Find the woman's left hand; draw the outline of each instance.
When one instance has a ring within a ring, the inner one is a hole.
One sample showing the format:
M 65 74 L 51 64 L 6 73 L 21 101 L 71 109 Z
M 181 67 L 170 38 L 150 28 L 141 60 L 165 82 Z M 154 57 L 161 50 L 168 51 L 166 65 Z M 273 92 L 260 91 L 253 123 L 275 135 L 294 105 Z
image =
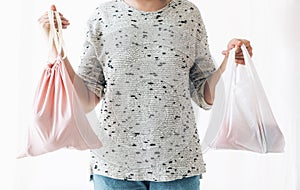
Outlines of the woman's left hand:
M 231 40 L 230 41 L 227 46 L 227 50 L 222 51 L 222 54 L 226 56 L 224 57 L 228 57 L 229 53 L 229 51 L 235 47 L 236 47 L 235 58 L 235 62 L 239 64 L 245 64 L 244 57 L 241 48 L 241 47 L 243 43 L 246 47 L 248 51 L 250 56 L 252 57 L 253 53 L 252 52 L 252 48 L 249 41 L 245 39 L 237 39 L 235 38 Z

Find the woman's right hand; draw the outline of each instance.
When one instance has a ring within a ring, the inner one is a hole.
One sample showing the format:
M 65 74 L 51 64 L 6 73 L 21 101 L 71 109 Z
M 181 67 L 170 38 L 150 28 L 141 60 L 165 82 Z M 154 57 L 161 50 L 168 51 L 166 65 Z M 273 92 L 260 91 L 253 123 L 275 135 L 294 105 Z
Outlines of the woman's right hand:
M 48 38 L 48 36 L 50 28 L 50 24 L 48 16 L 48 12 L 45 12 L 38 20 L 38 21 L 45 33 Z M 65 29 L 70 25 L 69 21 L 62 15 L 64 14 L 59 13 L 62 23 L 62 28 Z M 51 8 L 51 10 L 56 11 L 56 9 L 55 5 L 52 5 Z M 57 25 L 56 18 L 54 21 L 56 25 L 57 28 Z

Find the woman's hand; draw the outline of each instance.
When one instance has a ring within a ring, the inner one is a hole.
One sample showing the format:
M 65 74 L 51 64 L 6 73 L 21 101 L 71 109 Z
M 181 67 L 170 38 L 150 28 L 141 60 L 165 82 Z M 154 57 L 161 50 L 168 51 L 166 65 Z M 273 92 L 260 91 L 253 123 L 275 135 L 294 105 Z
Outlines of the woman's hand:
M 221 53 L 227 57 L 228 57 L 229 53 L 229 51 L 235 47 L 236 47 L 235 58 L 235 62 L 239 64 L 245 64 L 243 53 L 241 49 L 242 44 L 244 44 L 246 47 L 248 51 L 250 56 L 252 57 L 253 53 L 252 52 L 252 48 L 249 41 L 245 39 L 237 39 L 235 38 L 231 40 L 230 41 L 227 46 L 227 50 L 225 50 Z
M 50 24 L 48 16 L 48 12 L 45 12 L 38 20 L 38 21 L 45 33 L 48 38 L 48 36 L 50 28 Z M 70 25 L 69 21 L 62 15 L 64 14 L 59 13 L 62 23 L 62 28 L 65 29 Z M 56 9 L 55 5 L 52 5 L 51 8 L 51 10 L 56 11 Z M 57 28 L 57 23 L 56 18 L 54 21 L 56 25 Z
M 238 64 L 245 64 L 243 53 L 241 47 L 244 44 L 246 46 L 247 50 L 248 51 L 250 56 L 252 57 L 253 53 L 252 52 L 252 48 L 249 41 L 245 39 L 237 39 L 235 38 L 231 40 L 230 41 L 227 46 L 227 50 L 222 51 L 222 54 L 225 55 L 224 59 L 219 69 L 219 70 L 222 74 L 224 72 L 226 67 L 229 54 L 230 50 L 231 50 L 235 47 L 236 48 L 235 55 L 235 62 Z
M 42 28 L 44 32 L 47 41 L 48 43 L 49 38 L 50 26 L 50 22 L 48 16 L 48 12 L 45 12 L 38 20 L 38 21 Z M 59 13 L 62 23 L 62 28 L 65 29 L 70 25 L 69 21 L 62 15 L 64 14 Z M 53 44 L 51 52 L 49 56 L 55 59 L 56 58 L 58 53 L 55 47 Z M 51 8 L 51 10 L 56 11 L 56 9 L 55 5 L 52 5 Z M 56 18 L 54 18 L 54 22 L 56 26 L 56 28 L 58 28 Z M 61 52 L 60 52 L 62 57 L 64 57 L 64 55 L 63 48 Z

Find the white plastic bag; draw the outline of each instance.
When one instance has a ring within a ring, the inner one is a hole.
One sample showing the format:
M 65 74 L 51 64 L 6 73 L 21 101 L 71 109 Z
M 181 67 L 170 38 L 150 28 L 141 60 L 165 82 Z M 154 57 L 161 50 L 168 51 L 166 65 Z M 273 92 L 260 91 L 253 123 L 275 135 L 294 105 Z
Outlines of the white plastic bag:
M 245 46 L 243 44 L 242 49 L 245 61 L 245 65 L 236 64 L 234 61 L 235 48 L 230 53 L 226 70 L 223 74 L 222 79 L 225 85 L 225 91 L 222 87 L 222 82 L 221 80 L 216 92 L 216 97 L 214 105 L 212 109 L 209 125 L 203 140 L 203 145 L 204 149 L 209 147 L 215 149 L 231 149 L 252 151 L 260 153 L 277 152 L 283 152 L 285 144 L 284 137 L 274 117 L 266 96 L 249 54 Z M 226 94 L 221 94 L 223 90 Z

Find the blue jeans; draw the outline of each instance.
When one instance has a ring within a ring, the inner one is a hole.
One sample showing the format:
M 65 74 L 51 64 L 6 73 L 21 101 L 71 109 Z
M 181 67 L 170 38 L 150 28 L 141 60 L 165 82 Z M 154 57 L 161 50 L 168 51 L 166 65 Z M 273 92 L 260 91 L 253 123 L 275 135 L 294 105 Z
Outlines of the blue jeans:
M 93 175 L 94 186 L 94 190 L 200 190 L 200 176 L 198 175 L 181 179 L 170 181 L 163 182 L 145 181 L 133 181 L 116 179 L 100 175 Z

